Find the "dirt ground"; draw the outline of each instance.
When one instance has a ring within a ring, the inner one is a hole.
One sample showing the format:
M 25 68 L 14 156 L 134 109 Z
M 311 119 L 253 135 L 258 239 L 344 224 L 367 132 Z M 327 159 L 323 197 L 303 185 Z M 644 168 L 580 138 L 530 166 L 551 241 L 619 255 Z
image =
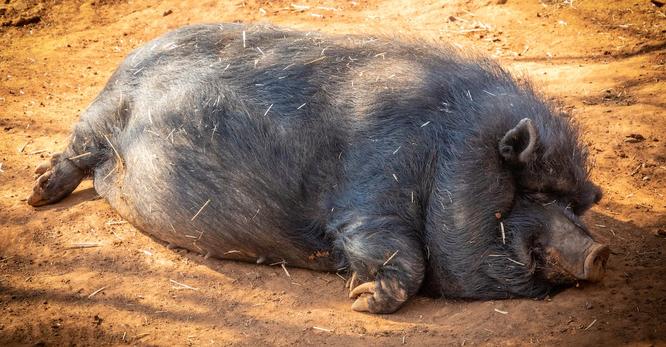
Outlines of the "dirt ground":
M 105 345 L 109 344 L 172 345 L 522 345 L 666 345 L 666 26 L 666 6 L 662 0 L 598 1 L 397 0 L 377 1 L 193 1 L 189 4 L 173 0 L 154 2 L 109 0 L 65 1 L 4 0 L 0 7 L 0 269 L 0 345 Z M 290 278 L 282 268 L 204 259 L 196 255 L 171 250 L 122 221 L 104 200 L 97 196 L 88 180 L 63 202 L 35 210 L 26 204 L 36 165 L 64 147 L 71 127 L 125 55 L 141 44 L 172 29 L 196 22 L 267 22 L 308 30 L 418 37 L 488 53 L 518 74 L 531 77 L 548 98 L 554 98 L 580 124 L 594 161 L 593 179 L 605 189 L 605 199 L 585 217 L 590 227 L 612 246 L 608 275 L 602 283 L 572 288 L 544 301 L 520 300 L 469 302 L 415 298 L 393 315 L 370 315 L 351 312 L 342 277 L 330 274 L 289 268 Z

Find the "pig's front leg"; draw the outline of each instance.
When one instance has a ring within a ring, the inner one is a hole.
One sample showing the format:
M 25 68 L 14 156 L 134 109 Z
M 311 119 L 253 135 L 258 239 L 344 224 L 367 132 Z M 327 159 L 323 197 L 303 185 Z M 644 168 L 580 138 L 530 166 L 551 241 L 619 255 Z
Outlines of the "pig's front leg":
M 375 313 L 391 313 L 396 311 L 404 302 L 417 293 L 423 281 L 425 269 L 422 246 L 417 231 L 404 224 L 398 217 L 390 216 L 357 216 L 350 217 L 347 221 L 342 223 L 337 230 L 337 240 L 338 246 L 344 253 L 354 274 L 350 283 L 350 298 L 356 299 L 352 306 L 352 310 Z

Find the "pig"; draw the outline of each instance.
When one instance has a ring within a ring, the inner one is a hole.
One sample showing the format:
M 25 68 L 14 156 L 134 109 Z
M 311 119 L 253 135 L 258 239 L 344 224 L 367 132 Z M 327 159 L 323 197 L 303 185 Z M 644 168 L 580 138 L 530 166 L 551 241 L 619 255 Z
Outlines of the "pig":
M 210 24 L 184 27 L 154 40 L 130 53 L 78 121 L 65 150 L 37 169 L 38 177 L 27 203 L 33 206 L 55 203 L 70 194 L 85 177 L 93 177 L 95 190 L 123 217 L 138 229 L 168 244 L 210 257 L 347 273 L 353 310 L 374 313 L 393 313 L 418 292 L 437 297 L 487 300 L 522 297 L 542 298 L 579 281 L 599 281 L 604 275 L 610 248 L 596 239 L 581 220 L 582 214 L 601 199 L 601 189 L 590 180 L 586 151 L 576 127 L 526 81 L 520 82 L 492 60 L 443 45 L 415 41 L 405 42 L 379 37 L 326 35 L 264 25 Z

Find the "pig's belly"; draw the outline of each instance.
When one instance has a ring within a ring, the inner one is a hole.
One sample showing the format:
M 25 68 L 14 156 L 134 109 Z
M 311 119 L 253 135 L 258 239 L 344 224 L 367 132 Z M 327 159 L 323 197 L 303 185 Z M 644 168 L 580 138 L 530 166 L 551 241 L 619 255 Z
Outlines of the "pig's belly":
M 334 255 L 332 245 L 324 240 L 323 232 L 298 232 L 299 225 L 289 220 L 291 212 L 272 201 L 261 201 L 263 196 L 227 183 L 223 174 L 211 174 L 226 169 L 204 158 L 196 158 L 200 153 L 191 154 L 186 163 L 182 160 L 188 156 L 173 157 L 160 152 L 160 145 L 138 141 L 122 150 L 123 165 L 118 165 L 115 160 L 110 160 L 97 167 L 94 174 L 95 188 L 121 216 L 143 232 L 167 243 L 173 247 L 184 248 L 202 255 L 218 258 L 273 264 L 283 262 L 287 265 L 324 271 L 336 271 L 340 264 Z

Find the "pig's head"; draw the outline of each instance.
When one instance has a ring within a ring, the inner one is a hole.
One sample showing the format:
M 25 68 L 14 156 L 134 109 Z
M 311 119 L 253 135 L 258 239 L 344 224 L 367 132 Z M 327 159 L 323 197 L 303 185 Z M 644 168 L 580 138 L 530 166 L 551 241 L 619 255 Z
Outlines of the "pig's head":
M 540 132 L 530 119 L 525 118 L 505 134 L 498 144 L 498 150 L 502 159 L 515 178 L 515 192 L 513 206 L 504 218 L 498 215 L 503 228 L 511 234 L 513 251 L 519 260 L 532 268 L 536 275 L 553 284 L 567 283 L 578 280 L 598 281 L 603 277 L 609 253 L 608 247 L 594 240 L 579 217 L 601 198 L 601 190 L 588 180 L 585 162 L 585 156 L 577 145 L 565 145 L 573 139 L 540 139 Z M 570 134 L 574 132 L 562 132 L 555 135 Z
M 485 159 L 470 160 L 471 164 L 463 162 L 459 171 L 467 175 L 454 179 L 452 196 L 441 192 L 439 199 L 445 211 L 452 211 L 448 226 L 439 229 L 442 236 L 430 244 L 439 259 L 430 262 L 434 285 L 440 294 L 474 298 L 540 297 L 579 281 L 600 281 L 604 275 L 610 248 L 595 239 L 580 219 L 582 214 L 601 199 L 601 190 L 589 180 L 585 152 L 579 144 L 577 133 L 566 119 L 548 116 L 545 123 L 525 118 L 496 131 L 494 140 L 486 142 Z M 469 168 L 484 164 L 474 172 Z M 441 225 L 445 223 L 443 219 L 433 222 Z M 434 288 L 432 281 L 426 287 Z

